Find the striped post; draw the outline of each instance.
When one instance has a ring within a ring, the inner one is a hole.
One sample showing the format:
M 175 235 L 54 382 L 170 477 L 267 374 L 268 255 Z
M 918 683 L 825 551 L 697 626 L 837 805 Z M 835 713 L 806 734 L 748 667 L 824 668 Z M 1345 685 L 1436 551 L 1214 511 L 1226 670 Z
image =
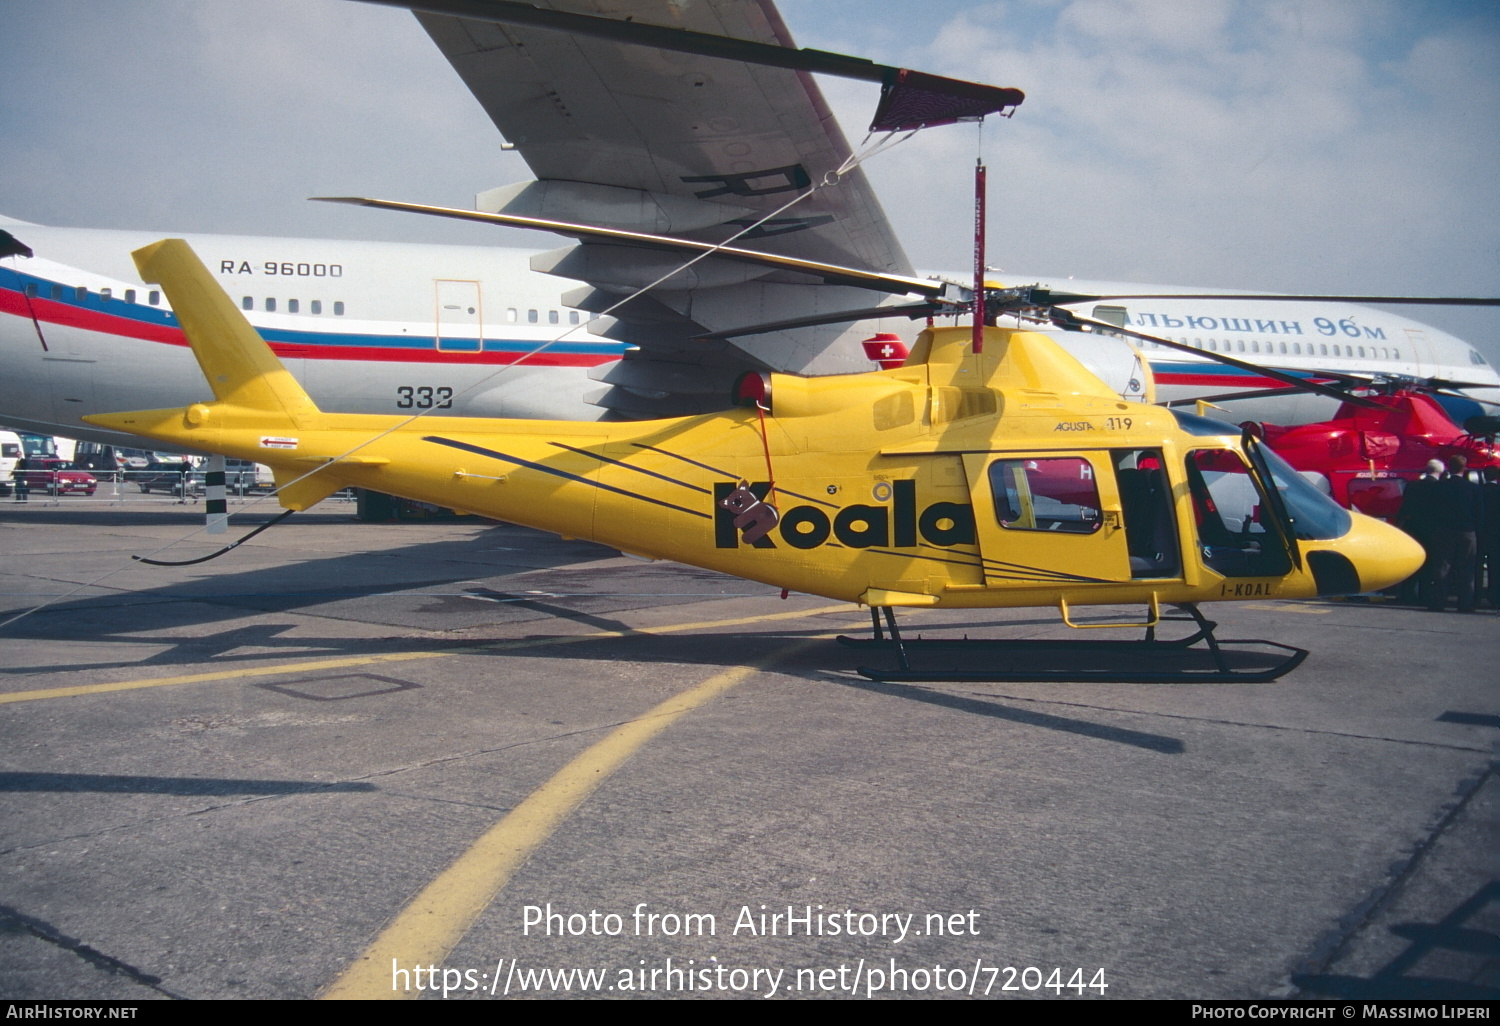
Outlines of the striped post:
M 206 534 L 225 534 L 228 527 L 228 518 L 225 483 L 226 477 L 226 464 L 225 457 L 221 455 L 213 455 L 208 460 L 205 478 L 205 500 Z

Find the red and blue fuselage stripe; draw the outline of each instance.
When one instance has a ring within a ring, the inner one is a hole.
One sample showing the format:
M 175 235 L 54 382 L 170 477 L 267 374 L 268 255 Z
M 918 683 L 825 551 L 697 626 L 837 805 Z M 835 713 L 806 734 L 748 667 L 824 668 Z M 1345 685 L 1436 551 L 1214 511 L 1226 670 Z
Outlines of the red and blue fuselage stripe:
M 1219 363 L 1151 362 L 1151 370 L 1157 386 L 1201 387 L 1243 389 L 1275 388 L 1286 387 L 1284 382 L 1245 369 Z M 1311 381 L 1324 382 L 1329 380 L 1314 373 L 1283 369 L 1285 373 Z
M 526 357 L 526 363 L 538 366 L 594 366 L 621 358 L 625 344 L 606 341 L 562 341 L 548 344 L 547 340 L 442 338 L 440 350 L 435 335 L 395 335 L 256 327 L 259 333 L 279 356 L 337 360 L 363 360 L 418 363 L 507 364 Z M 103 334 L 184 347 L 188 344 L 173 314 L 168 311 L 114 297 L 106 298 L 90 288 L 80 300 L 75 288 L 13 270 L 16 286 L 0 280 L 0 313 Z M 50 299 L 55 285 L 59 290 L 59 299 Z M 27 295 L 27 286 L 32 286 L 34 294 Z M 545 351 L 531 356 L 545 345 Z

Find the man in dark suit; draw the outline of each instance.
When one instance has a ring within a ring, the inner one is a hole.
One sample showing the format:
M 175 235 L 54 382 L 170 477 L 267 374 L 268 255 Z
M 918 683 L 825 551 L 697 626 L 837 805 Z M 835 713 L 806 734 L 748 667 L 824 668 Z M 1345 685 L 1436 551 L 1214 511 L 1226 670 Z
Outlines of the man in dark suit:
M 1437 483 L 1434 526 L 1432 536 L 1430 589 L 1427 598 L 1427 608 L 1431 611 L 1444 611 L 1450 587 L 1457 593 L 1457 612 L 1472 613 L 1475 608 L 1474 584 L 1478 534 L 1483 522 L 1480 487 L 1468 479 L 1466 458 L 1458 454 L 1447 458 L 1448 475 Z
M 1481 486 L 1481 493 L 1483 520 L 1479 536 L 1481 555 L 1485 561 L 1486 581 L 1485 592 L 1492 607 L 1500 610 L 1500 467 L 1490 466 L 1483 470 L 1484 482 Z
M 1401 584 L 1400 601 L 1409 604 L 1419 604 L 1426 601 L 1433 561 L 1433 535 L 1436 519 L 1437 494 L 1444 467 L 1438 460 L 1431 460 L 1426 464 L 1423 475 L 1405 488 L 1395 524 L 1421 544 L 1427 555 L 1423 567 Z

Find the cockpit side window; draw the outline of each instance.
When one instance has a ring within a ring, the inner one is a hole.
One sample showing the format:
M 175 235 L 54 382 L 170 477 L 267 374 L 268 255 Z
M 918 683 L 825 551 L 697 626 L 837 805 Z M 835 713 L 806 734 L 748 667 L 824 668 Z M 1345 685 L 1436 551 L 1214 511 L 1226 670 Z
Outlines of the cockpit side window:
M 1245 463 L 1233 450 L 1194 450 L 1188 454 L 1186 467 L 1200 549 L 1204 562 L 1210 569 L 1229 577 L 1281 576 L 1291 571 L 1291 561 L 1279 534 L 1270 522 L 1272 512 Z

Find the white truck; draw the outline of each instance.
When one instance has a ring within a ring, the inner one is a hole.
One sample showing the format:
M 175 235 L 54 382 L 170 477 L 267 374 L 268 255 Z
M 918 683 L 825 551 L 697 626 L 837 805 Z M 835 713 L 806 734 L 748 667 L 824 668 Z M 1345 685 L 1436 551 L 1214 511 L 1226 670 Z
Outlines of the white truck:
M 24 456 L 22 441 L 15 432 L 0 430 L 0 496 L 10 496 L 13 486 L 13 473 L 18 463 Z

